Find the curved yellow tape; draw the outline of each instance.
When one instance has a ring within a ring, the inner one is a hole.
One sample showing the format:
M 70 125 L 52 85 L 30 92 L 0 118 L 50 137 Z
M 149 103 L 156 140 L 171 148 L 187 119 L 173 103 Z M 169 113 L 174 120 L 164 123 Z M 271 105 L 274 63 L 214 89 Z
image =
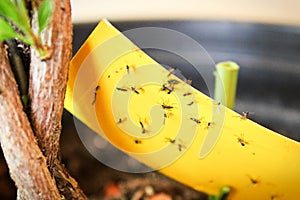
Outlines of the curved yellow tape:
M 173 75 L 171 70 L 166 70 L 140 50 L 108 22 L 104 19 L 98 25 L 72 60 L 64 107 L 92 129 L 103 136 L 116 146 L 122 150 L 153 168 L 197 190 L 212 194 L 216 194 L 222 186 L 229 186 L 232 190 L 228 199 L 284 199 L 288 200 L 297 199 L 300 195 L 300 147 L 299 143 L 271 131 L 222 106 Z

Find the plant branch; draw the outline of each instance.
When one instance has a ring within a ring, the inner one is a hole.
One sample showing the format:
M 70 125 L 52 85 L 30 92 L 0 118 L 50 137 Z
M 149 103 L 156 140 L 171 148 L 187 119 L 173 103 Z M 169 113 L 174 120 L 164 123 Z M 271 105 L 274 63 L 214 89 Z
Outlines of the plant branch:
M 41 60 L 38 52 L 33 48 L 31 52 L 31 57 L 29 95 L 31 102 L 31 123 L 41 149 L 47 160 L 47 163 L 57 183 L 60 193 L 67 199 L 87 199 L 81 190 L 75 180 L 71 178 L 67 171 L 59 161 L 59 142 L 61 131 L 61 123 L 64 106 L 64 100 L 66 88 L 69 65 L 72 49 L 72 35 L 71 6 L 69 0 L 54 0 L 54 11 L 55 15 L 49 25 L 41 34 L 41 42 L 51 48 L 52 53 L 50 58 L 46 60 Z M 39 29 L 38 24 L 38 8 L 42 0 L 34 1 L 32 16 L 32 28 L 34 32 L 38 33 Z
M 26 115 L 23 111 L 23 107 L 21 103 L 17 86 L 7 58 L 3 43 L 0 43 L 0 122 L 1 120 L 0 129 L 0 140 L 4 155 L 10 171 L 10 174 L 17 187 L 23 198 L 29 199 L 60 199 L 60 195 L 47 167 L 46 160 L 39 148 L 35 139 L 30 124 Z

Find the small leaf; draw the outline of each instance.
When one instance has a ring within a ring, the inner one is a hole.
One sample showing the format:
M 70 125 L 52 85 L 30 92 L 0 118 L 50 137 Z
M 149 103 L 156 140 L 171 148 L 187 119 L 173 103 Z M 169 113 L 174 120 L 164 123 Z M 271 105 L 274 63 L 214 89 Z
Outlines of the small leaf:
M 9 0 L 1 0 L 0 3 L 0 15 L 7 19 L 11 20 L 12 21 L 18 21 L 19 17 L 18 16 L 19 12 L 18 14 L 18 9 L 16 5 L 16 4 Z
M 0 0 L 0 15 L 6 19 L 7 19 L 13 23 L 19 28 L 26 34 L 28 34 L 30 31 L 29 16 L 28 18 L 27 11 L 24 16 L 24 13 L 21 13 L 25 11 L 20 11 L 23 9 L 20 9 L 16 3 L 11 1 L 12 0 Z M 19 4 L 25 6 L 23 0 L 18 0 L 23 2 Z
M 6 21 L 2 18 L 0 18 L 0 41 L 6 40 L 9 39 L 14 38 L 18 35 L 8 22 Z
M 19 18 L 18 23 L 15 25 L 17 25 L 22 29 L 25 34 L 29 34 L 30 32 L 30 19 L 28 15 L 28 11 L 25 5 L 25 4 L 24 0 L 15 0 L 15 2 L 16 2 L 19 14 L 18 16 Z
M 34 43 L 34 41 L 32 37 L 26 37 L 16 32 L 7 21 L 0 17 L 0 41 L 3 41 L 8 39 L 17 38 L 21 40 L 27 44 L 29 45 L 33 45 Z
M 53 2 L 50 0 L 44 0 L 40 6 L 40 7 L 38 11 L 38 16 L 39 32 L 42 32 L 46 27 L 50 21 L 51 17 L 53 12 L 54 6 Z

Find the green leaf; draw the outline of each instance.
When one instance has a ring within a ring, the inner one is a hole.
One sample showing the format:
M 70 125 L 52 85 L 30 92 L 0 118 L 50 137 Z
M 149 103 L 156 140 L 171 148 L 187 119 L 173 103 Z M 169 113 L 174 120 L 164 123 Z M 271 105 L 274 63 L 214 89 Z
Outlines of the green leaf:
M 33 45 L 34 43 L 34 41 L 32 37 L 26 37 L 16 32 L 6 20 L 0 17 L 0 41 L 3 41 L 8 39 L 17 38 L 21 40 L 27 44 L 29 45 Z
M 0 18 L 0 41 L 6 40 L 9 39 L 14 38 L 18 35 L 8 22 L 2 18 Z
M 19 17 L 18 21 L 15 21 L 15 23 L 26 35 L 30 35 L 31 29 L 30 23 L 30 19 L 28 15 L 28 11 L 25 5 L 25 4 L 24 0 L 15 0 L 18 10 L 19 14 L 18 17 Z
M 50 21 L 51 17 L 53 12 L 54 6 L 53 2 L 50 0 L 44 0 L 40 6 L 38 12 L 38 18 L 39 32 L 42 32 L 46 27 Z
M 0 15 L 12 21 L 18 21 L 19 19 L 18 14 L 19 16 L 18 7 L 16 5 L 16 4 L 9 0 L 1 0 L 0 3 Z
M 30 31 L 30 29 L 29 18 L 26 10 L 25 5 L 23 0 L 18 0 L 18 3 L 13 2 L 10 0 L 0 0 L 0 15 L 7 19 L 13 23 L 27 35 L 29 35 Z

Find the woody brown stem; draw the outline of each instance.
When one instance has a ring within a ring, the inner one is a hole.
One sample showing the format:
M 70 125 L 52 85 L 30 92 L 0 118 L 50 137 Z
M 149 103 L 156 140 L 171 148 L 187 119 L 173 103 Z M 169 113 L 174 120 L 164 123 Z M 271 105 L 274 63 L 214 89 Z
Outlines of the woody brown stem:
M 39 57 L 39 53 L 33 49 L 31 55 L 29 97 L 31 101 L 31 123 L 35 134 L 38 139 L 38 143 L 47 160 L 50 171 L 54 177 L 60 193 L 67 199 L 87 199 L 76 182 L 68 173 L 59 160 L 59 142 L 61 131 L 61 124 L 68 72 L 72 49 L 72 33 L 71 8 L 69 0 L 54 0 L 54 8 L 52 20 L 46 30 L 42 32 L 41 37 L 42 43 L 50 47 L 52 52 L 51 56 L 48 60 L 43 60 Z M 37 9 L 42 0 L 38 0 L 33 4 L 32 25 L 33 32 L 38 32 L 37 14 Z
M 39 148 L 36 141 L 26 114 L 23 111 L 23 107 L 19 95 L 18 88 L 8 62 L 6 53 L 3 44 L 0 42 L 0 123 L 0 140 L 4 155 L 9 168 L 10 174 L 23 198 L 32 199 L 59 199 L 60 197 L 58 190 L 47 167 L 46 160 Z

